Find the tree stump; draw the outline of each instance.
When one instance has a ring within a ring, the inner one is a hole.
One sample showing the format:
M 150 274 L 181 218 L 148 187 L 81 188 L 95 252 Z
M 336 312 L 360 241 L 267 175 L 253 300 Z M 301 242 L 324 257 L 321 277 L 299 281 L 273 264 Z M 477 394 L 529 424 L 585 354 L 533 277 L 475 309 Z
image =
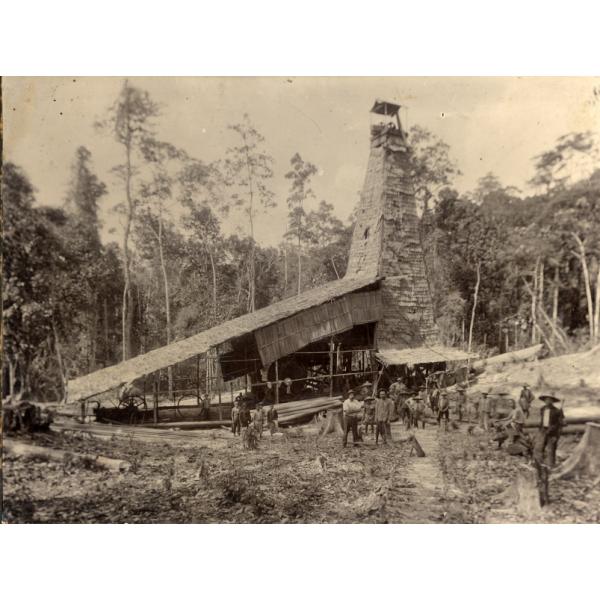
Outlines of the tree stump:
M 318 435 L 322 436 L 330 433 L 339 434 L 343 434 L 342 417 L 342 412 L 339 410 L 328 410 L 326 419 L 322 425 Z
M 408 439 L 411 444 L 411 455 L 413 450 L 415 451 L 417 456 L 420 457 L 425 457 L 426 455 L 422 447 L 414 435 L 410 435 Z
M 561 478 L 579 477 L 584 476 L 594 477 L 600 475 L 600 424 L 592 423 L 586 423 L 586 429 L 580 441 L 567 460 L 562 463 L 557 471 L 551 475 L 550 479 L 555 480 Z
M 540 516 L 542 509 L 542 494 L 540 488 L 538 470 L 534 466 L 528 465 L 523 465 L 517 475 L 513 485 L 513 496 L 519 512 L 527 518 L 534 518 Z

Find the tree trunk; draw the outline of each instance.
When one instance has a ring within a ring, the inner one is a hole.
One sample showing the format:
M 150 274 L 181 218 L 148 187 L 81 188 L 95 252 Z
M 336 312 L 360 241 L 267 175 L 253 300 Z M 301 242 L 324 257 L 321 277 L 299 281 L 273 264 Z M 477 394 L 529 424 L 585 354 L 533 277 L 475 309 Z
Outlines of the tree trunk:
M 104 365 L 105 367 L 109 365 L 110 361 L 109 344 L 110 340 L 109 336 L 108 315 L 108 303 L 106 298 L 104 298 L 103 303 L 103 316 L 104 338 L 104 342 L 105 346 L 104 351 Z
M 287 250 L 287 246 L 284 245 L 284 298 L 287 291 L 288 283 L 288 271 Z
M 297 251 L 298 271 L 298 275 L 297 294 L 300 295 L 301 291 L 301 274 L 302 270 L 301 257 L 301 239 L 299 234 L 298 237 L 298 247 Z M 300 228 L 300 223 L 299 226 Z
M 60 372 L 61 382 L 63 392 L 62 397 L 63 402 L 67 402 L 67 390 L 68 374 L 66 369 L 64 363 L 62 355 L 60 343 L 58 333 L 54 321 L 52 321 L 52 328 L 54 340 L 54 345 L 58 364 Z
M 540 264 L 539 275 L 539 284 L 538 307 L 544 308 L 544 269 L 545 265 L 543 259 Z
M 251 167 L 249 152 L 245 136 L 243 138 L 245 144 L 246 166 L 248 175 L 249 199 L 248 213 L 250 228 L 250 234 L 252 245 L 250 255 L 249 280 L 249 312 L 254 312 L 256 308 L 255 307 L 255 249 L 254 228 L 253 217 L 254 219 L 253 206 L 253 173 Z
M 334 271 L 336 275 L 337 279 L 340 279 L 340 276 L 335 264 L 333 256 L 332 258 L 331 256 L 330 260 L 334 269 Z
M 166 342 L 168 346 L 171 342 L 171 322 L 170 299 L 170 292 L 166 266 L 164 257 L 163 240 L 162 232 L 163 232 L 162 214 L 159 214 L 158 225 L 158 245 L 160 262 L 163 279 L 163 283 L 165 299 L 166 333 Z M 171 402 L 173 402 L 173 377 L 172 368 L 170 365 L 167 369 L 168 377 L 168 395 Z
M 217 319 L 217 279 L 216 268 L 212 248 L 208 248 L 208 252 L 211 266 L 212 278 L 212 286 L 213 288 L 212 292 L 213 312 L 213 325 L 216 325 Z
M 552 315 L 552 322 L 556 328 L 558 321 L 558 303 L 559 297 L 560 275 L 560 270 L 558 265 L 555 266 L 554 275 L 553 298 Z
M 532 321 L 531 334 L 531 343 L 535 344 L 539 341 L 537 334 L 537 309 L 538 287 L 538 272 L 540 259 L 539 256 L 536 260 L 535 267 L 533 273 L 533 293 L 531 296 L 531 317 Z
M 480 270 L 481 264 L 479 261 L 477 264 L 476 273 L 477 277 L 474 291 L 473 302 L 469 331 L 468 346 L 467 352 L 471 353 L 472 343 L 472 337 L 475 318 L 476 309 L 477 305 L 479 288 L 480 284 Z
M 590 278 L 586 257 L 585 248 L 584 244 L 577 234 L 572 233 L 573 238 L 576 240 L 579 250 L 576 254 L 580 261 L 584 277 L 584 281 L 587 304 L 590 336 L 591 342 L 596 340 L 595 322 L 594 319 L 594 307 L 592 298 Z
M 127 211 L 123 242 L 124 262 L 124 286 L 122 304 L 122 361 L 126 360 L 130 357 L 131 351 L 131 319 L 128 317 L 131 310 L 131 294 L 130 267 L 129 240 L 132 224 L 134 209 L 133 200 L 131 190 L 132 171 L 131 160 L 131 141 L 129 138 L 126 143 L 126 189 Z
M 16 364 L 14 360 L 9 356 L 5 355 L 8 362 L 9 370 L 8 372 L 9 376 L 9 391 L 10 397 L 13 397 L 15 388 L 16 370 Z
M 599 260 L 597 267 L 595 298 L 594 325 L 594 333 L 595 331 L 594 343 L 597 343 L 600 338 L 600 262 Z

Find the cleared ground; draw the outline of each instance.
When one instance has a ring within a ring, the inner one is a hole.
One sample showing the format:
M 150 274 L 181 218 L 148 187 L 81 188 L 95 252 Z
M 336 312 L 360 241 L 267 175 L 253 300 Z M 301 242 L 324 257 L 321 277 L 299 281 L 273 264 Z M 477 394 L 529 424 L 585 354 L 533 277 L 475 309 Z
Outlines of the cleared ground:
M 496 449 L 485 433 L 468 434 L 464 423 L 458 431 L 443 433 L 432 425 L 416 434 L 427 455 L 423 459 L 411 454 L 409 445 L 400 441 L 408 435 L 401 425 L 393 425 L 394 444 L 376 447 L 369 437 L 362 446 L 342 449 L 339 436 L 318 437 L 314 428 L 289 428 L 282 436 L 263 438 L 258 451 L 243 450 L 240 440 L 224 430 L 195 433 L 195 437 L 178 440 L 175 434 L 166 442 L 119 436 L 101 439 L 79 432 L 66 431 L 34 436 L 33 442 L 59 448 L 129 460 L 133 468 L 127 473 L 117 474 L 74 463 L 68 459 L 61 463 L 4 456 L 3 471 L 3 522 L 217 523 L 451 523 L 518 522 L 524 520 L 503 496 L 523 459 L 511 457 Z M 541 520 L 547 522 L 600 522 L 600 486 L 592 487 L 590 482 L 558 482 L 550 484 L 551 501 Z M 558 452 L 564 459 L 578 438 L 565 435 Z

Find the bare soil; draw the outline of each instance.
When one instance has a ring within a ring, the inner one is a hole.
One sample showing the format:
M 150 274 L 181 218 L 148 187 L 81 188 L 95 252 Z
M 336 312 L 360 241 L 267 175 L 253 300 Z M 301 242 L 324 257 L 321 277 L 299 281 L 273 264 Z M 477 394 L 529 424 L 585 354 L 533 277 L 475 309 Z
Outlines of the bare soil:
M 423 459 L 411 454 L 410 445 L 400 441 L 408 436 L 402 425 L 393 425 L 394 444 L 376 446 L 369 436 L 361 446 L 342 448 L 339 436 L 319 437 L 314 428 L 290 428 L 272 439 L 266 434 L 256 451 L 244 450 L 240 440 L 224 430 L 203 432 L 192 439 L 171 435 L 168 442 L 115 436 L 101 439 L 79 432 L 52 432 L 21 441 L 127 460 L 133 465 L 129 473 L 115 474 L 66 460 L 62 463 L 3 457 L 3 522 L 13 523 L 457 523 L 519 522 L 523 520 L 502 494 L 511 484 L 522 458 L 511 457 L 496 449 L 485 433 L 468 433 L 466 423 L 446 434 L 431 425 L 415 434 L 427 454 Z M 600 522 L 600 486 L 593 487 L 590 482 L 557 482 L 550 484 L 551 504 L 544 511 L 543 522 Z M 564 459 L 577 440 L 576 436 L 564 437 L 558 450 Z

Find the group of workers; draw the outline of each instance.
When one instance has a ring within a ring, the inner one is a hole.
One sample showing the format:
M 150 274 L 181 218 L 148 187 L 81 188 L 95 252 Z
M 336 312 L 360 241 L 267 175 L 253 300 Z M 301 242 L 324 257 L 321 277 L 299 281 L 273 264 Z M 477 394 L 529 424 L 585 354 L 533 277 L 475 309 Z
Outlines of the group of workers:
M 234 400 L 231 415 L 231 430 L 234 435 L 242 435 L 247 428 L 252 427 L 255 431 L 259 439 L 262 437 L 265 424 L 266 424 L 271 436 L 278 430 L 278 413 L 274 404 L 269 404 L 265 407 L 262 401 L 257 402 L 254 413 L 251 413 L 249 401 L 239 395 Z
M 391 437 L 391 421 L 400 420 L 407 429 L 425 427 L 427 416 L 433 416 L 437 421 L 439 427 L 447 431 L 450 418 L 450 398 L 447 391 L 436 387 L 428 390 L 422 389 L 415 393 L 409 391 L 399 377 L 387 391 L 380 388 L 375 398 L 370 382 L 365 383 L 357 390 L 351 390 L 343 404 L 344 430 L 342 446 L 347 447 L 349 433 L 352 432 L 353 444 L 358 445 L 370 432 L 378 445 L 380 439 L 385 445 Z M 540 395 L 539 399 L 544 403 L 540 413 L 540 420 L 537 435 L 532 438 L 525 433 L 525 424 L 530 415 L 531 407 L 535 397 L 528 384 L 524 384 L 517 401 L 512 400 L 512 410 L 507 418 L 498 419 L 498 395 L 489 390 L 467 400 L 466 388 L 459 384 L 454 395 L 454 411 L 459 422 L 468 417 L 471 422 L 478 423 L 484 431 L 496 431 L 496 441 L 510 439 L 509 452 L 528 454 L 552 468 L 556 463 L 556 450 L 564 421 L 563 410 L 555 405 L 561 401 L 552 395 Z
M 347 447 L 348 435 L 352 431 L 353 444 L 357 445 L 370 432 L 378 445 L 380 438 L 384 445 L 391 437 L 391 422 L 400 418 L 407 428 L 416 427 L 425 427 L 426 407 L 423 397 L 418 394 L 409 398 L 405 398 L 406 390 L 399 377 L 396 382 L 391 385 L 388 391 L 380 389 L 375 397 L 372 391 L 372 386 L 371 382 L 366 382 L 357 390 L 349 391 L 343 405 L 344 428 L 343 447 Z

